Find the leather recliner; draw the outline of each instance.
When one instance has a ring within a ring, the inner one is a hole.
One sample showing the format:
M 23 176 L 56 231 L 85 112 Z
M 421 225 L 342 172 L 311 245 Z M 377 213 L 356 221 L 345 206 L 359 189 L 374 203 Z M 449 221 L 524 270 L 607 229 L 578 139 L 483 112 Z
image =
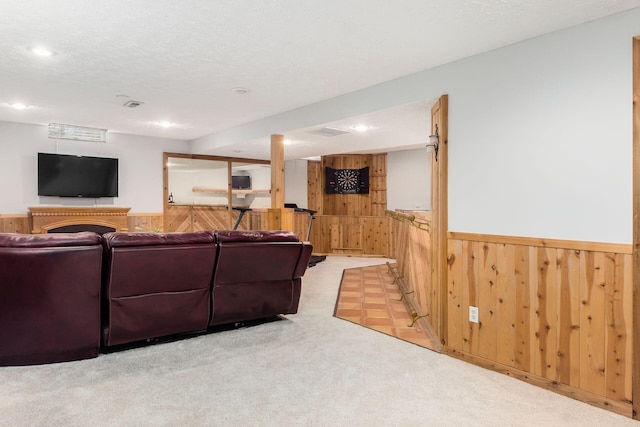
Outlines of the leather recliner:
M 20 365 L 48 363 L 92 358 L 98 356 L 100 345 L 100 297 L 102 248 L 99 235 L 90 232 L 35 235 L 0 234 L 0 365 Z
M 312 250 L 312 245 L 308 242 L 300 242 L 296 234 L 288 231 L 214 231 L 219 253 L 213 276 L 212 315 L 210 326 L 265 318 L 281 314 L 293 314 L 297 312 L 301 289 L 301 279 L 306 270 Z
M 103 303 L 103 345 L 110 346 L 174 334 L 207 330 L 210 313 L 210 286 L 216 254 L 216 246 L 212 235 L 205 231 L 186 233 L 107 233 L 103 234 L 104 256 Z

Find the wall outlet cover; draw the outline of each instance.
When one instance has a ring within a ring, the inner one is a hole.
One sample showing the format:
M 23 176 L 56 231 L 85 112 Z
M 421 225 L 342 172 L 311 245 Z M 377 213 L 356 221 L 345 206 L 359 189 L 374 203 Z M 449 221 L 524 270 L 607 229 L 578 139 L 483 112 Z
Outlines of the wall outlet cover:
M 469 321 L 473 323 L 479 323 L 479 312 L 478 307 L 473 306 L 469 306 Z

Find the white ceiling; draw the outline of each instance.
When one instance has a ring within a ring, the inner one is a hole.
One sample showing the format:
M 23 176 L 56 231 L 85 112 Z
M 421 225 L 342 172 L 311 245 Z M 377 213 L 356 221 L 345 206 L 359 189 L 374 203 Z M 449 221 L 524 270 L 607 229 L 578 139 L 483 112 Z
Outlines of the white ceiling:
M 210 0 L 55 0 L 4 0 L 0 2 L 0 120 L 44 124 L 55 122 L 102 128 L 117 132 L 189 140 L 456 60 L 607 15 L 640 6 L 640 0 Z M 414 129 L 424 140 L 425 122 L 410 124 L 402 114 L 428 110 L 427 103 L 396 108 L 386 114 L 355 118 L 375 128 L 367 136 L 366 146 L 357 145 L 361 134 L 311 140 L 307 129 L 286 134 L 297 143 L 300 157 L 340 152 L 347 137 L 352 151 L 384 149 L 382 123 Z M 393 138 L 408 147 L 420 143 L 415 134 L 399 135 L 396 127 Z M 35 57 L 28 48 L 43 44 L 56 52 L 48 58 Z M 251 147 L 261 150 L 266 141 L 251 141 L 244 145 L 242 157 L 251 157 Z M 145 103 L 134 110 L 121 105 L 129 99 Z M 163 119 L 176 124 L 166 129 L 152 124 Z M 350 128 L 352 121 L 317 125 Z M 30 106 L 18 112 L 9 106 L 17 101 Z M 249 93 L 240 96 L 231 90 L 235 87 L 248 87 Z M 296 143 L 286 150 L 295 150 Z

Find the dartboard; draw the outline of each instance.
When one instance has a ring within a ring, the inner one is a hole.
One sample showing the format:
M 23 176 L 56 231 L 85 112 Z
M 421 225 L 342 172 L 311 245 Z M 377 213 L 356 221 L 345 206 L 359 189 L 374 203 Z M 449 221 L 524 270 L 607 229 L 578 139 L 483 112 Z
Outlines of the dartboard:
M 359 171 L 351 169 L 345 169 L 343 170 L 336 170 L 335 173 L 338 185 L 343 191 L 352 191 L 356 190 L 358 183 L 359 175 Z

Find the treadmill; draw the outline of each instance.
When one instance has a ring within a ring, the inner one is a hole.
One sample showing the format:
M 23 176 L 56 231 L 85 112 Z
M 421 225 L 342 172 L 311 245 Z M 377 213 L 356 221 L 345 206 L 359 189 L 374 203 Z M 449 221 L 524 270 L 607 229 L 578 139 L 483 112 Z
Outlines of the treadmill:
M 285 203 L 284 208 L 292 208 L 296 212 L 303 212 L 309 214 L 309 220 L 305 240 L 309 242 L 309 238 L 312 226 L 313 221 L 317 212 L 309 209 L 300 208 L 294 203 Z M 320 255 L 311 255 L 308 265 L 308 267 L 313 267 L 318 263 L 326 260 L 326 256 Z

